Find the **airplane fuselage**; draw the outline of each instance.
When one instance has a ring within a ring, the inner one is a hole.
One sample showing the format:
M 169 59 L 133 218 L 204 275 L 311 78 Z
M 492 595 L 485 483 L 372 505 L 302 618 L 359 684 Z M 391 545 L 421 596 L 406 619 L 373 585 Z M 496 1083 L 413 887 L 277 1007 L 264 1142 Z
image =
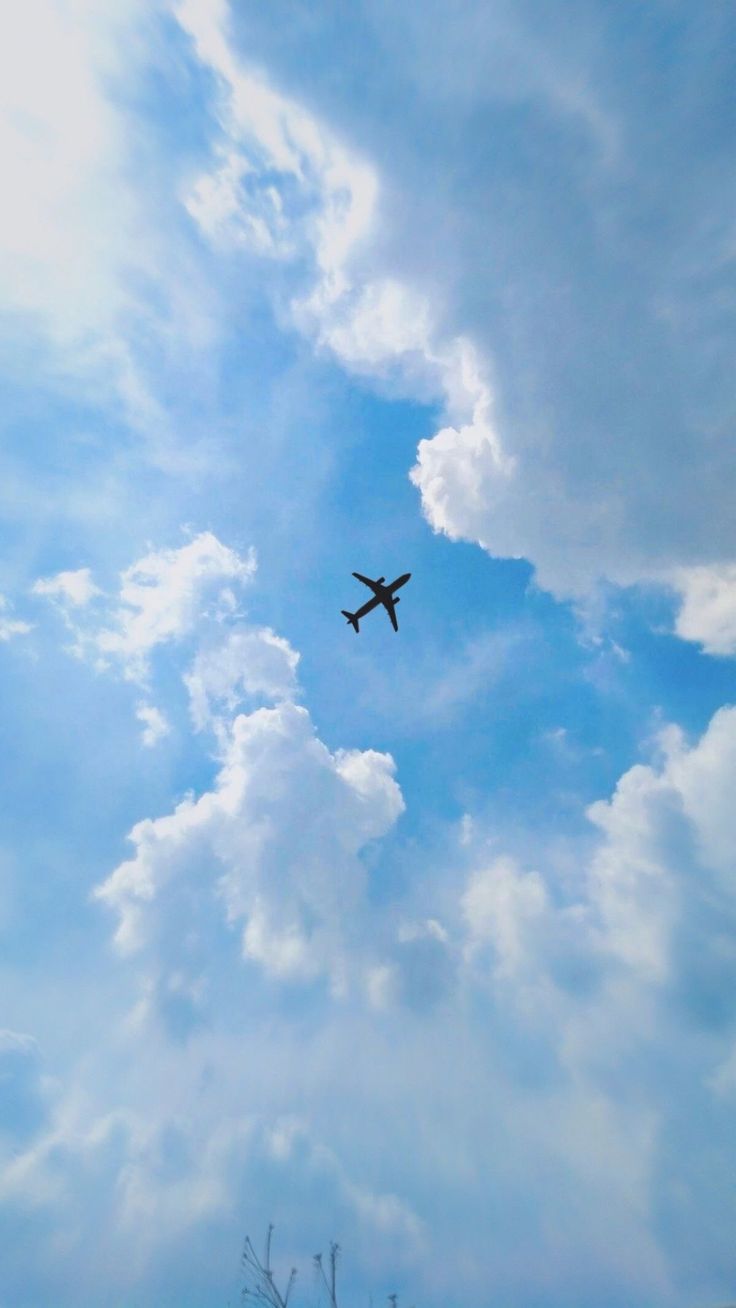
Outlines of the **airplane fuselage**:
M 393 593 L 407 582 L 411 576 L 410 572 L 401 576 L 389 585 L 382 584 L 385 579 L 379 579 L 374 583 L 375 593 L 382 603 L 384 603 L 393 597 Z

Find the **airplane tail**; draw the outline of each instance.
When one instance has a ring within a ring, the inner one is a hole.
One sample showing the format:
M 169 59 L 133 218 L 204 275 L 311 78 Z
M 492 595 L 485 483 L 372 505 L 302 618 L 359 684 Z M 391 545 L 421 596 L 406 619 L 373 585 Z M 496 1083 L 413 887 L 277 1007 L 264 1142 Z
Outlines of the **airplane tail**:
M 357 634 L 359 631 L 359 625 L 357 617 L 353 614 L 345 610 L 341 610 L 342 613 L 353 627 Z

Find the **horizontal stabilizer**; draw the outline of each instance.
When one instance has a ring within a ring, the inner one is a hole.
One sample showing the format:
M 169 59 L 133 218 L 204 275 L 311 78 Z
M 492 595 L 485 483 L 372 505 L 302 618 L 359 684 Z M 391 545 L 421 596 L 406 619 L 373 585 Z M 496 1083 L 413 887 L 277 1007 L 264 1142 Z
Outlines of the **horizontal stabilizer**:
M 341 610 L 342 614 L 346 617 L 347 621 L 353 626 L 357 634 L 359 631 L 359 626 L 358 619 L 354 614 L 349 612 L 345 610 Z

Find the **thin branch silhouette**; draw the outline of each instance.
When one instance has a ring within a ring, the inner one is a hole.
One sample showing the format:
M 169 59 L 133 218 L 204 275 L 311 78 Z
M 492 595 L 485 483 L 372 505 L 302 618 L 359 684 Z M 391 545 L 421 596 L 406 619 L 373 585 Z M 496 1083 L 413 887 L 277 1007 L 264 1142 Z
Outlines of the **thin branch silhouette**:
M 275 1226 L 271 1223 L 267 1229 L 263 1258 L 259 1257 L 249 1236 L 245 1238 L 241 1260 L 241 1267 L 246 1282 L 241 1293 L 242 1303 L 253 1308 L 288 1308 L 290 1298 L 297 1276 L 297 1268 L 292 1268 L 283 1293 L 276 1283 L 271 1262 L 272 1239 Z M 322 1252 L 314 1254 L 312 1260 L 317 1284 L 321 1292 L 320 1298 L 326 1295 L 328 1308 L 338 1308 L 337 1270 L 341 1246 L 333 1240 L 329 1247 L 329 1255 L 325 1265 Z M 398 1308 L 398 1296 L 394 1293 L 388 1295 L 389 1308 Z M 371 1296 L 370 1303 L 372 1308 L 373 1300 Z
M 269 1223 L 266 1239 L 263 1262 L 258 1256 L 249 1236 L 246 1236 L 240 1263 L 247 1280 L 241 1295 L 243 1303 L 262 1306 L 262 1308 L 287 1308 L 289 1300 L 297 1275 L 296 1268 L 292 1268 L 283 1295 L 278 1288 L 271 1265 L 271 1244 L 274 1225 Z

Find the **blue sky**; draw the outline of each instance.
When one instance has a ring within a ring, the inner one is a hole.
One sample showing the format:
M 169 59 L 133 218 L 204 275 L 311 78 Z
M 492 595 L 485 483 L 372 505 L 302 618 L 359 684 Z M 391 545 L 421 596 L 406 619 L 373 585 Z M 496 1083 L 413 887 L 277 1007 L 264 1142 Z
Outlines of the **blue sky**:
M 250 0 L 29 0 L 5 20 L 0 52 L 0 366 L 3 388 L 0 494 L 0 733 L 5 763 L 0 848 L 0 1295 L 1 1308 L 215 1308 L 237 1300 L 241 1240 L 275 1223 L 279 1268 L 299 1265 L 301 1302 L 314 1303 L 310 1255 L 339 1239 L 347 1308 L 396 1292 L 403 1303 L 525 1308 L 715 1308 L 733 1298 L 736 915 L 734 788 L 736 781 L 736 530 L 733 516 L 734 18 L 722 4 L 488 3 L 253 4 Z M 363 598 L 351 571 L 413 577 L 402 598 L 399 635 L 376 613 L 354 634 L 339 615 Z

